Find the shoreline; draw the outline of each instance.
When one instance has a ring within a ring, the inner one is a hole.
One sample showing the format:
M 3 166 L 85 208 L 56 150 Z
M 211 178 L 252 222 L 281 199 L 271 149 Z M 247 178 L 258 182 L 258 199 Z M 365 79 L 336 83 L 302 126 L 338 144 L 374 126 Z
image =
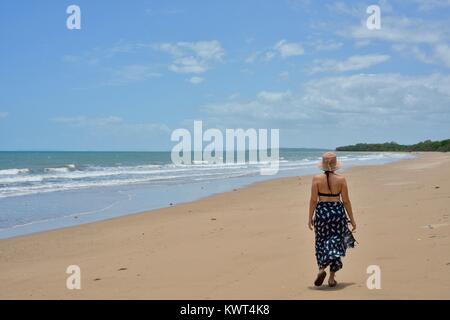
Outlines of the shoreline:
M 346 170 L 358 228 L 356 237 L 360 245 L 348 251 L 343 270 L 336 275 L 340 284 L 336 289 L 311 288 L 316 270 L 313 243 L 313 233 L 306 229 L 310 176 L 278 178 L 255 183 L 237 190 L 211 195 L 195 201 L 146 212 L 136 213 L 92 223 L 0 240 L 0 284 L 7 289 L 0 292 L 1 299 L 130 299 L 405 299 L 450 299 L 450 249 L 448 218 L 450 178 L 450 155 L 441 153 L 423 153 L 419 157 L 376 166 L 357 166 Z M 365 286 L 367 265 L 379 264 L 382 271 L 382 290 L 368 290 Z M 76 264 L 82 268 L 82 290 L 69 290 L 65 288 L 67 266 Z
M 292 175 L 287 172 L 281 172 L 273 176 L 263 176 L 259 175 L 229 178 L 212 183 L 207 181 L 201 181 L 169 186 L 137 185 L 131 184 L 123 187 L 126 189 L 112 187 L 108 188 L 99 187 L 69 191 L 62 191 L 54 193 L 44 193 L 40 195 L 31 195 L 33 203 L 48 208 L 50 203 L 54 203 L 55 197 L 59 198 L 57 208 L 63 209 L 60 204 L 78 198 L 80 193 L 88 202 L 93 201 L 99 196 L 103 197 L 104 192 L 111 194 L 109 202 L 104 203 L 99 207 L 76 211 L 69 212 L 65 215 L 26 222 L 22 224 L 0 229 L 0 240 L 9 239 L 22 236 L 37 234 L 54 230 L 63 229 L 107 220 L 125 216 L 167 208 L 200 200 L 216 194 L 230 192 L 234 190 L 248 187 L 261 182 L 300 176 L 305 177 L 317 172 L 316 166 L 297 169 L 296 175 Z M 367 164 L 350 161 L 344 169 L 344 172 L 354 167 L 363 166 L 381 166 L 385 164 L 404 160 L 406 158 L 389 158 L 378 160 L 370 160 Z M 413 152 L 389 152 L 385 153 L 373 152 L 375 154 L 402 154 L 408 157 L 416 157 L 417 153 Z M 145 200 L 150 192 L 155 199 L 150 204 Z M 6 197 L 5 201 L 14 203 L 15 199 Z M 22 201 L 29 202 L 31 196 L 26 196 Z M 24 210 L 29 210 L 25 206 Z

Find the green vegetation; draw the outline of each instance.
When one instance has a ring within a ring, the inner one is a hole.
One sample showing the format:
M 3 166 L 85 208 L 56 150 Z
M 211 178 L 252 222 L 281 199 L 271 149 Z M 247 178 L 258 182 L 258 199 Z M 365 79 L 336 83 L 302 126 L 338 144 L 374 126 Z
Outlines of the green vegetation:
M 395 142 L 391 142 L 375 144 L 371 144 L 361 143 L 353 145 L 337 147 L 335 151 L 367 151 L 396 152 L 433 151 L 446 152 L 450 151 L 450 139 L 439 141 L 434 141 L 428 140 L 412 145 L 402 145 Z

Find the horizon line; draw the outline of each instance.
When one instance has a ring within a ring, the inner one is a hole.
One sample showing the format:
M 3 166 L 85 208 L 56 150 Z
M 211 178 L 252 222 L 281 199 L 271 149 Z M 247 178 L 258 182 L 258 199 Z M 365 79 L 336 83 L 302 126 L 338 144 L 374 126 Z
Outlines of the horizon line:
M 0 152 L 106 152 L 104 153 L 111 152 L 170 152 L 173 150 L 47 150 L 41 149 L 43 150 L 0 150 Z M 327 148 L 307 147 L 280 147 L 279 150 L 282 149 L 299 149 L 320 150 L 334 150 L 337 148 Z M 244 151 L 248 151 L 251 149 L 247 149 Z M 194 153 L 195 150 L 190 151 Z M 225 152 L 228 150 L 222 150 Z M 267 149 L 270 150 L 270 148 Z M 255 149 L 258 150 L 260 149 Z

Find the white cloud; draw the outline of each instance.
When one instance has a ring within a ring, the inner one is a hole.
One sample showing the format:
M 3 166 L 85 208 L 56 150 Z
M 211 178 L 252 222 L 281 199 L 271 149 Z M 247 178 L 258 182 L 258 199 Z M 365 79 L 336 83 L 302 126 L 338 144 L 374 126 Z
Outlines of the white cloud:
M 200 60 L 193 57 L 182 57 L 174 60 L 174 62 L 169 66 L 169 70 L 170 70 L 176 73 L 193 73 L 197 74 L 206 72 L 208 70 L 208 66 L 205 61 Z
M 435 47 L 435 57 L 437 60 L 442 62 L 446 67 L 450 68 L 450 47 L 446 44 L 440 44 Z
M 449 24 L 447 21 L 429 20 L 414 18 L 390 16 L 383 16 L 380 30 L 368 30 L 364 21 L 359 25 L 345 28 L 337 33 L 342 36 L 353 39 L 356 45 L 362 44 L 366 46 L 374 42 L 384 42 L 391 43 L 394 50 L 407 54 L 411 54 L 421 62 L 439 64 L 449 67 L 447 58 L 449 54 L 447 50 L 450 39 Z
M 271 48 L 251 53 L 245 60 L 246 63 L 253 63 L 259 61 L 263 61 L 265 62 L 270 61 L 276 57 L 280 57 L 283 59 L 296 56 L 303 55 L 305 51 L 301 44 L 287 41 L 283 39 L 274 44 Z
M 334 1 L 333 3 L 325 5 L 327 9 L 335 14 L 347 15 L 355 17 L 360 17 L 362 13 L 366 14 L 365 13 L 366 6 L 360 3 L 356 6 L 355 5 L 351 5 L 342 1 Z
M 393 9 L 388 0 L 378 0 L 377 3 L 367 3 L 363 1 L 353 1 L 355 2 L 347 1 L 348 2 L 342 1 L 335 1 L 330 4 L 327 4 L 326 7 L 328 10 L 335 14 L 350 16 L 356 18 L 367 17 L 366 8 L 371 4 L 375 4 L 381 7 L 380 8 L 382 13 L 389 13 L 393 11 Z
M 430 64 L 436 63 L 435 59 L 432 54 L 422 49 L 417 45 L 401 44 L 395 44 L 391 46 L 394 50 L 403 54 L 406 56 L 412 56 L 423 63 Z
M 364 22 L 357 26 L 352 27 L 348 30 L 342 31 L 340 34 L 344 36 L 350 36 L 356 40 L 379 40 L 396 43 L 425 44 L 434 44 L 442 42 L 448 37 L 442 24 L 438 22 L 432 22 L 419 19 L 415 19 L 404 17 L 398 17 L 388 16 L 382 18 L 382 25 L 380 30 L 373 31 L 368 29 Z
M 170 54 L 174 59 L 168 69 L 177 73 L 193 73 L 197 74 L 206 72 L 210 68 L 213 63 L 222 61 L 225 54 L 225 51 L 217 40 L 211 41 L 187 42 L 168 43 L 164 43 L 153 46 L 157 50 Z
M 368 68 L 377 64 L 385 62 L 389 60 L 391 56 L 385 55 L 354 55 L 343 61 L 329 60 L 316 60 L 315 65 L 311 69 L 311 73 L 326 72 L 342 72 L 360 70 Z
M 262 91 L 257 94 L 258 99 L 259 99 L 267 103 L 278 103 L 282 101 L 291 97 L 291 93 L 288 91 L 284 92 L 266 91 Z
M 162 74 L 154 71 L 154 68 L 151 66 L 136 64 L 129 65 L 123 66 L 111 71 L 111 79 L 105 84 L 110 85 L 120 85 L 127 84 L 133 82 L 143 81 L 148 79 L 162 76 Z
M 178 46 L 186 48 L 191 50 L 198 56 L 203 59 L 208 60 L 213 60 L 220 61 L 224 57 L 225 51 L 217 40 L 211 41 L 187 42 L 182 42 L 178 43 Z
M 414 2 L 418 5 L 418 9 L 422 11 L 427 11 L 435 9 L 441 9 L 446 7 L 450 7 L 450 0 L 414 0 Z
M 6 118 L 9 114 L 8 112 L 0 112 L 0 119 Z
M 433 64 L 442 65 L 450 69 L 450 47 L 446 44 L 438 44 L 434 46 L 426 48 L 422 48 L 417 45 L 400 44 L 396 44 L 391 47 L 395 50 L 407 56 L 411 55 L 420 61 L 427 64 Z
M 204 80 L 204 78 L 195 76 L 190 78 L 189 77 L 188 82 L 190 82 L 192 84 L 196 85 L 202 83 Z
M 312 44 L 315 50 L 320 51 L 329 51 L 338 49 L 342 47 L 343 45 L 343 43 L 332 40 L 317 40 L 312 43 Z
M 304 50 L 302 46 L 300 45 L 301 44 L 288 42 L 284 39 L 275 44 L 274 49 L 275 50 L 279 53 L 282 58 L 287 58 L 289 57 L 302 55 L 304 54 Z
M 211 120 L 236 127 L 240 125 L 278 127 L 322 126 L 326 124 L 341 127 L 349 126 L 353 128 L 380 127 L 387 125 L 407 126 L 412 124 L 432 126 L 441 126 L 450 120 L 450 76 L 437 74 L 413 77 L 396 74 L 362 74 L 357 75 L 323 78 L 306 82 L 297 93 L 260 92 L 255 99 L 247 101 L 228 101 L 221 103 L 210 104 L 203 107 L 204 111 Z
M 245 60 L 246 63 L 252 63 L 256 62 L 256 61 L 258 58 L 260 54 L 259 52 L 253 52 L 255 53 L 251 53 Z
M 433 57 L 423 50 L 421 49 L 417 46 L 406 46 L 406 51 L 410 51 L 406 54 L 410 54 L 412 53 L 414 57 L 415 57 L 420 61 L 424 63 L 431 64 L 435 63 L 435 61 Z
M 276 55 L 277 54 L 273 51 L 268 51 L 266 52 L 265 52 L 262 59 L 265 61 L 269 61 L 273 59 Z

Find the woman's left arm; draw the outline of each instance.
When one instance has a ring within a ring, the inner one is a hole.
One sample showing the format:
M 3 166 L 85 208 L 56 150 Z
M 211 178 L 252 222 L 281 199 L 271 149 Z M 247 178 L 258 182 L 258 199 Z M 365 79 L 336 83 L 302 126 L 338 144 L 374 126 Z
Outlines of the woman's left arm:
M 309 215 L 308 226 L 310 230 L 313 230 L 313 217 L 317 203 L 318 199 L 318 186 L 315 178 L 313 178 L 311 190 L 310 204 L 309 209 Z

